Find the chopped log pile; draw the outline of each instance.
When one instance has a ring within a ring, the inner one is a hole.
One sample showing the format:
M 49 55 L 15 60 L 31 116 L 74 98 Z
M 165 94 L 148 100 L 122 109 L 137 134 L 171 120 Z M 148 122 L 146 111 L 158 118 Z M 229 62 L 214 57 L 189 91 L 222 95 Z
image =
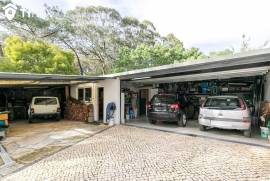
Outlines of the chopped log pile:
M 73 98 L 71 98 L 67 101 L 65 109 L 64 117 L 69 120 L 82 121 L 88 121 L 89 116 L 90 117 L 93 117 L 93 105 L 91 104 L 87 105 Z

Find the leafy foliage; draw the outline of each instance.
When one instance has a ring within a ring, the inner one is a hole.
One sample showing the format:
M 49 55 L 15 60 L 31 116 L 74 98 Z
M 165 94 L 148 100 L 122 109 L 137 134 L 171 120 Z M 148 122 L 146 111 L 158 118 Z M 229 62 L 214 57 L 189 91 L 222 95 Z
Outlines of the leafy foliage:
M 4 17 L 0 18 L 0 25 L 4 27 L 10 31 L 11 33 L 19 35 L 22 37 L 27 38 L 45 38 L 50 36 L 56 32 L 56 30 L 51 28 L 49 20 L 43 19 L 32 13 L 30 17 L 25 12 L 23 17 L 21 12 L 18 11 L 22 8 L 22 7 L 18 5 L 17 4 L 18 9 L 16 14 L 15 17 L 11 21 L 5 18 Z M 0 9 L 9 3 L 13 3 L 9 0 L 3 0 L 5 1 L 0 1 Z
M 48 73 L 71 74 L 75 74 L 79 72 L 74 68 L 73 62 L 74 58 L 72 53 L 62 50 L 58 47 L 54 45 L 45 42 L 29 40 L 25 41 L 21 38 L 17 36 L 11 36 L 6 38 L 4 42 L 4 58 L 0 65 L 0 70 L 3 71 L 24 72 L 39 73 Z
M 232 49 L 227 49 L 229 48 L 219 51 L 215 51 L 209 52 L 209 56 L 212 57 L 218 57 L 222 56 L 233 55 L 234 54 L 234 50 Z
M 152 22 L 146 20 L 140 21 L 133 17 L 122 17 L 115 9 L 99 6 L 77 7 L 75 9 L 64 12 L 57 7 L 50 7 L 45 4 L 47 16 L 43 19 L 36 16 L 28 18 L 22 18 L 19 12 L 13 21 L 1 20 L 0 24 L 13 33 L 21 37 L 34 40 L 27 40 L 32 42 L 49 41 L 63 48 L 71 50 L 77 60 L 77 64 L 81 74 L 104 74 L 109 73 L 161 65 L 182 61 L 186 59 L 197 59 L 202 57 L 202 53 L 197 48 L 185 49 L 182 42 L 171 33 L 165 37 L 160 36 Z M 5 4 L 10 1 L 4 1 Z M 24 53 L 33 53 L 29 51 Z M 32 57 L 30 54 L 26 56 Z M 9 58 L 7 61 L 13 60 Z
M 203 57 L 203 54 L 196 49 L 197 48 L 193 48 L 186 50 L 182 47 L 175 46 L 171 47 L 168 47 L 162 44 L 158 44 L 153 46 L 147 46 L 149 45 L 142 44 L 135 49 L 131 49 L 126 47 L 121 48 L 119 52 L 119 55 L 117 59 L 114 64 L 113 71 L 116 72 L 129 71 L 129 70 L 145 68 L 162 65 L 171 64 L 184 61 L 188 59 L 198 59 Z

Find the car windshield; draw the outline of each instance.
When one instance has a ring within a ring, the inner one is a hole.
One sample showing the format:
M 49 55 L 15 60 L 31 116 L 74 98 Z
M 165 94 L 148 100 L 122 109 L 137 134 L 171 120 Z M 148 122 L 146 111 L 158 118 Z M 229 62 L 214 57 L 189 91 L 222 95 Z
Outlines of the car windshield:
M 171 104 L 176 102 L 176 96 L 174 95 L 157 95 L 155 96 L 154 96 L 151 102 L 153 104 L 160 104 L 158 103 L 167 104 Z
M 241 107 L 240 102 L 238 98 L 227 98 L 221 97 L 223 98 L 208 98 L 204 105 L 204 107 L 208 108 L 212 108 L 229 109 L 234 109 L 239 108 Z
M 57 103 L 57 99 L 55 98 L 35 98 L 34 104 L 37 105 L 56 105 Z

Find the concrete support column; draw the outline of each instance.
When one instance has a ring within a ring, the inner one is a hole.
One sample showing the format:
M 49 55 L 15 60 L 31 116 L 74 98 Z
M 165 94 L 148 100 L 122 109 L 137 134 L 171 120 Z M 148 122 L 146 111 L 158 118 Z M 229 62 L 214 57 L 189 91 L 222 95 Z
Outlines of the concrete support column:
M 125 93 L 121 93 L 121 124 L 124 124 L 125 122 Z
M 266 76 L 266 80 L 264 86 L 264 100 L 266 101 L 270 101 L 270 72 L 268 72 Z
M 65 86 L 65 96 L 66 100 L 70 97 L 69 86 Z
M 108 103 L 113 102 L 114 102 L 116 106 L 116 110 L 114 114 L 114 118 L 115 124 L 120 124 L 120 118 L 121 120 L 120 111 L 120 98 L 121 92 L 120 83 L 120 79 L 118 78 L 116 79 L 109 79 L 102 81 L 104 86 L 104 114 L 103 121 L 106 122 L 106 110 Z
M 98 108 L 99 110 L 98 105 L 98 88 L 97 84 L 93 84 L 92 89 L 92 101 L 94 112 L 94 119 L 95 121 L 99 121 L 99 117 L 98 113 L 99 115 L 98 110 L 99 112 Z

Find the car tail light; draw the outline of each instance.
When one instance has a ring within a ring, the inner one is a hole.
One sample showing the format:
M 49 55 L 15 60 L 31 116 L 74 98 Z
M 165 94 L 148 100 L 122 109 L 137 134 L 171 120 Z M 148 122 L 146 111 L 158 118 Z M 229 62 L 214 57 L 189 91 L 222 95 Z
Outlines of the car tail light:
M 173 109 L 177 110 L 181 108 L 179 107 L 181 107 L 179 103 L 173 103 L 175 104 L 171 104 L 170 108 Z
M 249 118 L 244 117 L 242 121 L 242 122 L 246 123 L 250 123 L 251 122 Z
M 147 103 L 146 106 L 147 109 L 150 109 L 151 108 L 151 104 L 149 103 Z
M 31 108 L 31 113 L 35 113 L 35 112 L 34 108 Z
M 61 112 L 61 109 L 59 108 L 57 108 L 57 112 Z
M 206 100 L 204 100 L 200 106 L 202 108 L 203 108 L 206 102 Z
M 244 101 L 241 97 L 239 100 L 240 105 L 240 109 L 243 110 L 247 109 L 246 108 Z

